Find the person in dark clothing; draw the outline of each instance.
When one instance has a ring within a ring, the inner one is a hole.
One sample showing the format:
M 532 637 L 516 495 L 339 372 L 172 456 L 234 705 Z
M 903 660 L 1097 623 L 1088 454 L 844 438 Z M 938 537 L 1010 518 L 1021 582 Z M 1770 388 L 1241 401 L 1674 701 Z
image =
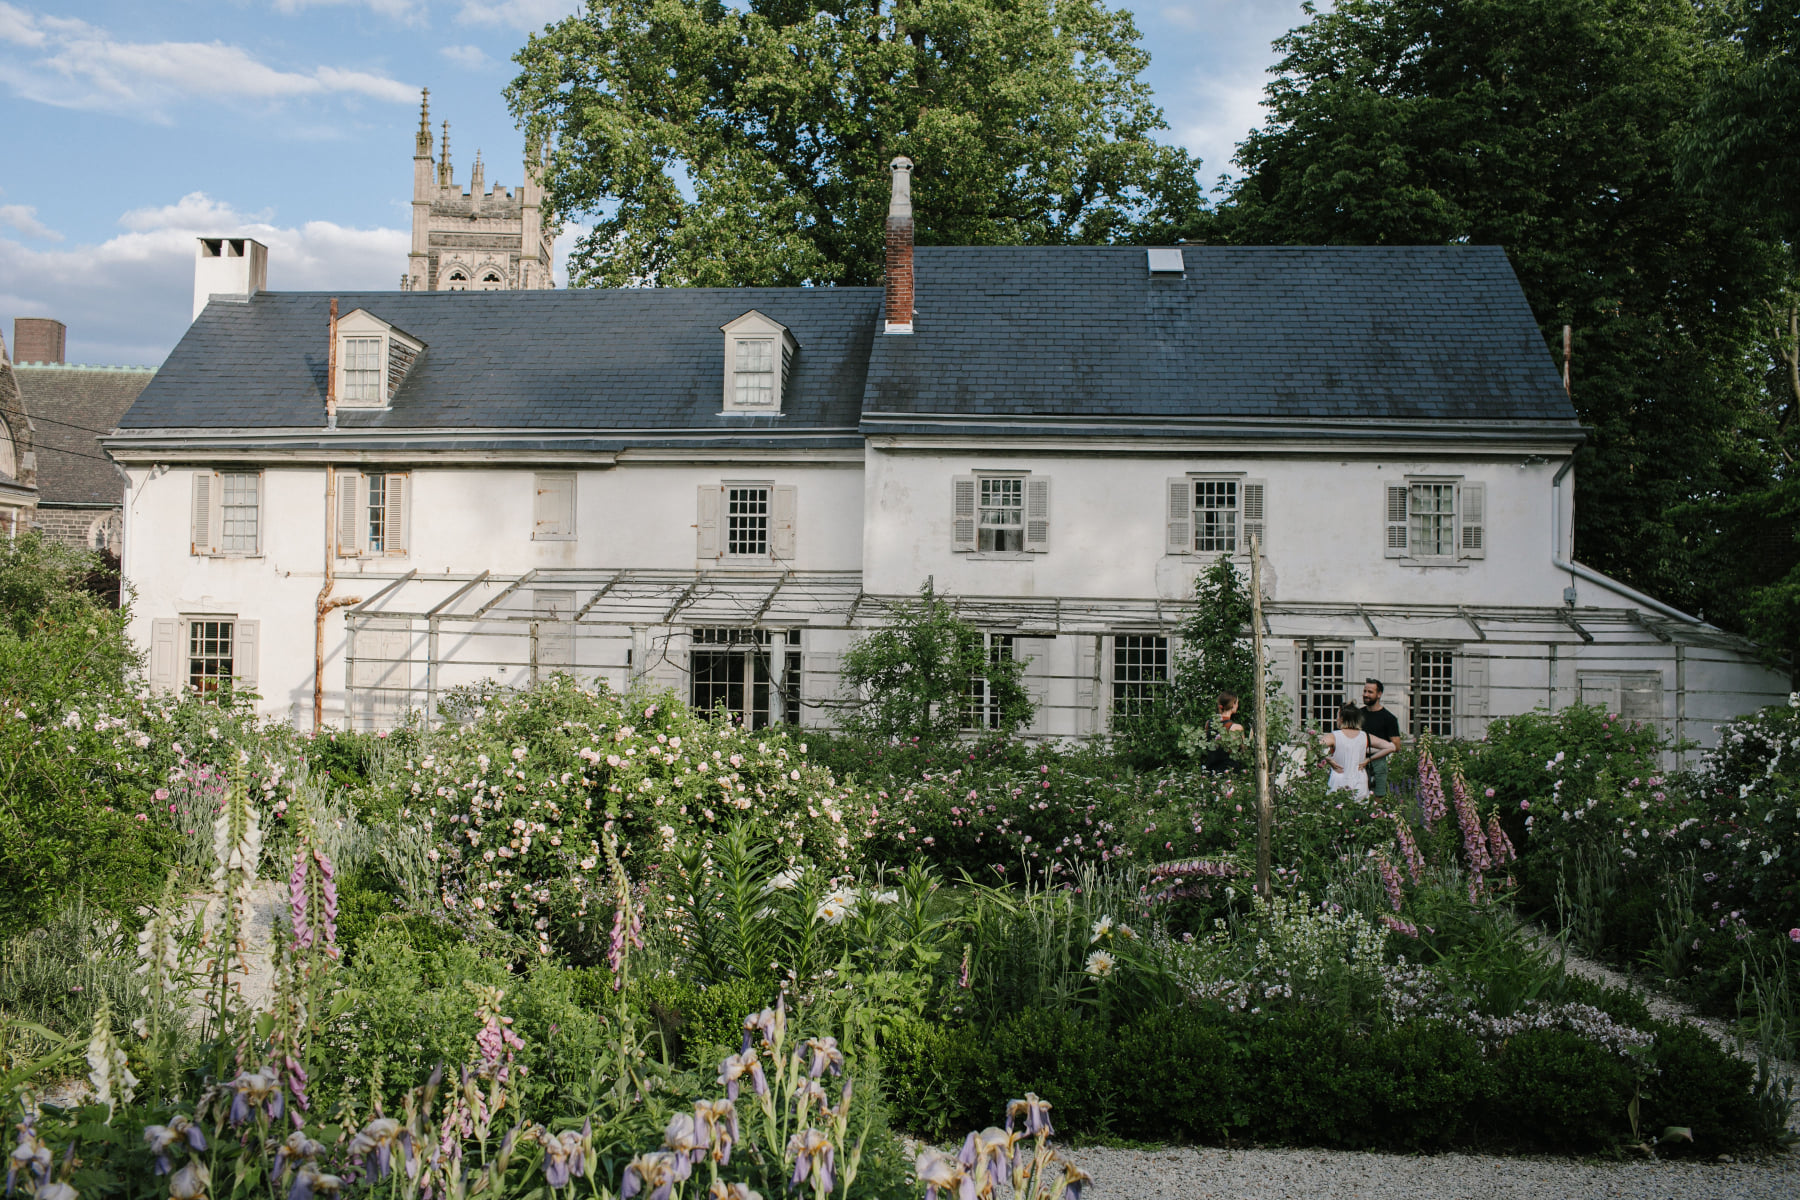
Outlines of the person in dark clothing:
M 1401 738 L 1399 723 L 1392 712 L 1384 708 L 1382 701 L 1384 686 L 1380 680 L 1372 678 L 1365 680 L 1363 688 L 1362 730 L 1374 737 L 1392 744 L 1386 751 L 1374 750 L 1368 768 L 1370 795 L 1383 798 L 1389 794 L 1389 767 L 1388 756 L 1398 749 Z
M 1212 745 L 1201 766 L 1209 772 L 1224 772 L 1233 768 L 1233 757 L 1224 737 L 1228 733 L 1241 734 L 1245 731 L 1242 725 L 1233 721 L 1240 702 L 1239 696 L 1229 692 L 1220 693 L 1216 700 L 1216 716 L 1208 721 L 1207 733 Z

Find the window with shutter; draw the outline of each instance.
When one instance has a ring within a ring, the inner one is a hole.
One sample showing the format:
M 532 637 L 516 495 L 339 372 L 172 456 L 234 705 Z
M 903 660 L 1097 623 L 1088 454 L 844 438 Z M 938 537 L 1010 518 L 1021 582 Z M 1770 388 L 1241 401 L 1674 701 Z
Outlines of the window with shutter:
M 953 535 L 953 552 L 974 552 L 977 547 L 977 484 L 975 476 L 955 476 L 953 483 L 952 525 Z
M 978 480 L 979 496 L 977 533 L 979 551 L 1005 554 L 1024 550 L 1024 479 L 1020 477 L 1001 477 L 979 476 Z
M 152 632 L 150 662 L 150 682 L 153 689 L 165 693 L 174 689 L 176 685 L 176 665 L 179 652 L 178 642 L 180 631 L 180 622 L 171 618 L 160 618 L 152 620 Z
M 337 473 L 338 503 L 338 555 L 345 557 L 357 557 L 363 552 L 367 529 L 366 511 L 363 498 L 363 479 L 359 471 L 340 469 Z
M 1050 546 L 1050 501 L 1051 483 L 1048 477 L 1032 476 L 1026 480 L 1025 548 L 1028 552 L 1041 553 L 1047 552 Z
M 216 504 L 215 495 L 216 476 L 211 470 L 196 470 L 193 475 L 191 513 L 190 551 L 192 555 L 204 556 L 217 553 L 213 530 Z
M 762 557 L 770 554 L 770 524 L 773 490 L 769 485 L 727 484 L 724 490 L 724 549 L 727 557 Z
M 534 478 L 534 540 L 545 541 L 573 540 L 576 536 L 575 515 L 575 475 L 571 472 L 537 473 Z
M 1187 476 L 1166 480 L 1167 507 L 1165 551 L 1171 554 L 1187 554 L 1192 552 L 1194 547 L 1191 519 L 1191 508 L 1193 497 L 1193 483 Z
M 723 488 L 718 485 L 703 485 L 698 488 L 697 517 L 696 525 L 697 537 L 697 558 L 705 560 L 718 559 L 721 555 L 720 521 L 723 498 Z
M 777 559 L 791 560 L 796 553 L 797 488 L 792 485 L 780 485 L 772 488 L 772 508 L 769 536 L 771 556 Z
M 1485 557 L 1486 548 L 1485 527 L 1485 484 L 1464 482 L 1458 489 L 1459 556 L 1463 558 L 1473 559 Z
M 1242 486 L 1241 509 L 1244 543 L 1242 550 L 1247 554 L 1250 549 L 1249 541 L 1252 536 L 1256 537 L 1259 548 L 1266 554 L 1267 546 L 1265 511 L 1266 481 L 1259 479 L 1244 479 Z
M 1385 557 L 1406 557 L 1408 552 L 1408 516 L 1409 488 L 1404 484 L 1389 484 L 1385 486 L 1384 500 L 1385 528 L 1384 553 Z
M 1240 493 L 1239 481 L 1235 479 L 1197 479 L 1193 481 L 1194 493 L 1193 517 L 1195 532 L 1194 550 L 1201 553 L 1232 554 L 1238 551 L 1238 537 Z

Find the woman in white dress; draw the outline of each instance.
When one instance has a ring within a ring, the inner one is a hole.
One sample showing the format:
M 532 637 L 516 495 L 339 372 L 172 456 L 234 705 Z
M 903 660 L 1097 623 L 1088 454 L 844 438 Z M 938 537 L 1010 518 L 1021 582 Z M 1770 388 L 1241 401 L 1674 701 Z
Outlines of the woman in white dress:
M 1356 704 L 1345 703 L 1339 712 L 1339 729 L 1320 736 L 1321 745 L 1327 756 L 1322 761 L 1330 771 L 1328 791 L 1350 790 L 1356 799 L 1367 798 L 1370 789 L 1366 767 L 1371 760 L 1370 747 L 1389 753 L 1394 749 L 1393 742 L 1362 732 L 1362 712 Z

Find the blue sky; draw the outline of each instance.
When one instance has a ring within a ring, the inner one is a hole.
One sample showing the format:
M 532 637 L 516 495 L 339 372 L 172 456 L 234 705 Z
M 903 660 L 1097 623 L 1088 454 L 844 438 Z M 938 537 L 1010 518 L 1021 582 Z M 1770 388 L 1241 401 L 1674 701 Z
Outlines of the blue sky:
M 245 232 L 270 244 L 272 289 L 395 288 L 409 241 L 412 138 L 421 86 L 431 87 L 434 124 L 448 118 L 458 178 L 465 182 L 477 148 L 482 151 L 488 183 L 518 184 L 521 140 L 500 98 L 516 51 L 529 32 L 580 7 L 575 0 L 0 0 L 0 321 L 9 341 L 16 316 L 52 316 L 67 323 L 70 361 L 155 364 L 179 338 L 190 317 L 194 237 Z M 1303 19 L 1299 0 L 1171 0 L 1132 8 L 1153 58 L 1147 77 L 1170 122 L 1169 138 L 1203 156 L 1208 181 L 1228 169 L 1233 146 L 1255 123 L 1273 38 Z

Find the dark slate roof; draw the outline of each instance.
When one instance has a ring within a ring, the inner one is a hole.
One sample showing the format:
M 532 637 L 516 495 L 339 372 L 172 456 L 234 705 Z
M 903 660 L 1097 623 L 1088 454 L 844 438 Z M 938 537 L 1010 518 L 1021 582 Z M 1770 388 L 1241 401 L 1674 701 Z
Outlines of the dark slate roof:
M 123 502 L 124 479 L 102 450 L 99 439 L 112 431 L 153 377 L 151 369 L 51 364 L 23 364 L 14 368 L 25 408 L 33 421 L 40 503 L 118 507 Z
M 428 345 L 387 412 L 340 410 L 340 425 L 398 434 L 439 429 L 462 440 L 481 430 L 584 434 L 611 447 L 681 437 L 775 445 L 804 433 L 856 443 L 859 416 L 865 431 L 1024 432 L 1035 424 L 1156 437 L 1210 422 L 1385 421 L 1396 434 L 1410 421 L 1575 425 L 1575 414 L 1506 256 L 1498 247 L 1185 247 L 1186 276 L 1151 278 L 1144 247 L 919 248 L 916 253 L 917 311 L 913 336 L 880 334 L 880 289 L 666 289 L 339 294 L 341 314 L 364 308 Z M 323 423 L 328 295 L 260 293 L 246 302 L 210 304 L 120 424 L 126 429 L 318 429 Z M 799 343 L 780 418 L 721 415 L 723 325 L 752 308 L 788 326 Z
M 1184 247 L 1186 276 L 1151 278 L 1142 247 L 920 248 L 915 252 L 915 334 L 877 337 L 870 365 L 864 415 L 892 414 L 1002 418 L 1308 418 L 1338 420 L 1359 415 L 1381 420 L 1575 421 L 1547 347 L 1503 251 L 1496 247 Z
M 340 316 L 362 308 L 427 345 L 386 411 L 340 409 L 340 427 L 388 430 L 505 428 L 514 429 L 755 432 L 769 438 L 808 429 L 834 429 L 854 438 L 880 289 L 663 289 L 338 293 Z M 329 294 L 259 293 L 246 302 L 209 303 L 120 425 L 125 428 L 317 428 L 324 423 Z M 724 325 L 753 308 L 786 326 L 798 342 L 779 417 L 722 415 Z

